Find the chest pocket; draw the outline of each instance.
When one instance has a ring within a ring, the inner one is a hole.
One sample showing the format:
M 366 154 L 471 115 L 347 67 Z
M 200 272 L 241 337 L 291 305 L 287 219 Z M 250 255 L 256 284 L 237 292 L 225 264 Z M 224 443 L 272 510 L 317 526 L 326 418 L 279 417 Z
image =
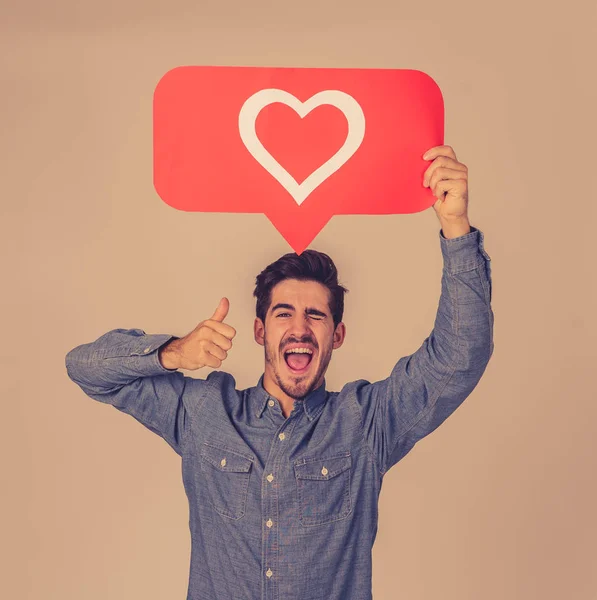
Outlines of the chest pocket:
M 345 452 L 327 457 L 307 458 L 302 458 L 294 462 L 294 469 L 296 481 L 299 513 L 299 520 L 303 526 L 313 526 L 325 524 L 345 518 L 352 512 L 352 503 L 350 490 L 351 470 L 351 452 Z
M 249 480 L 252 469 L 253 460 L 247 456 L 223 446 L 218 446 L 205 442 L 201 445 L 200 462 L 210 502 L 215 511 L 224 516 L 233 519 L 240 519 L 245 515 Z

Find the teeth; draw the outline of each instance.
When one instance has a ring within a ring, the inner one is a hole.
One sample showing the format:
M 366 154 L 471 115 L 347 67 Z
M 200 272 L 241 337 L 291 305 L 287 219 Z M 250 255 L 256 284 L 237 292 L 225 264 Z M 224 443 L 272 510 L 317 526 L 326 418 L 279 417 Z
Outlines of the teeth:
M 294 349 L 289 350 L 285 353 L 305 353 L 312 354 L 312 350 L 305 348 L 296 348 Z

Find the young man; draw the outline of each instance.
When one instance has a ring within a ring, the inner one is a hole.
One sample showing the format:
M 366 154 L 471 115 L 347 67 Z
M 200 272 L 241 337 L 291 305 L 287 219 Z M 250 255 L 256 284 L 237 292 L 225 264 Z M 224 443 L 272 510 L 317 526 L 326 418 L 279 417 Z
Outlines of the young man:
M 423 158 L 434 159 L 423 179 L 439 200 L 433 205 L 441 224 L 440 245 L 444 262 L 440 300 L 433 331 L 414 354 L 400 358 L 387 379 L 373 383 L 360 379 L 346 384 L 339 393 L 327 391 L 324 377 L 334 349 L 341 347 L 346 332 L 342 319 L 345 288 L 338 284 L 336 267 L 328 256 L 308 249 L 299 256 L 289 253 L 270 265 L 257 278 L 254 338 L 265 349 L 265 370 L 255 387 L 237 391 L 232 375 L 215 370 L 205 379 L 186 377 L 176 369 L 219 368 L 231 347 L 236 331 L 224 321 L 230 305 L 224 297 L 214 315 L 181 339 L 171 335 L 147 335 L 140 329 L 110 331 L 92 343 L 75 347 L 66 357 L 67 374 L 92 398 L 112 405 L 163 437 L 182 458 L 184 486 L 189 499 L 192 546 L 188 600 L 312 600 L 370 600 L 372 572 L 371 553 L 377 530 L 377 504 L 384 474 L 451 414 L 476 387 L 493 352 L 490 259 L 483 247 L 483 233 L 468 223 L 467 169 L 447 145 L 431 149 Z

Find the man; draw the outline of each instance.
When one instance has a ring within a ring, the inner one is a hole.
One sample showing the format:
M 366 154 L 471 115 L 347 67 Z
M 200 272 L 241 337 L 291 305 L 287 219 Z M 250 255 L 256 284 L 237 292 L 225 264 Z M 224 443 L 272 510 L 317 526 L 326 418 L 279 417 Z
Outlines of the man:
M 483 233 L 468 223 L 467 167 L 458 161 L 449 145 L 428 150 L 423 159 L 432 160 L 422 181 L 438 198 L 433 207 L 441 223 L 440 244 L 444 262 L 440 300 L 433 331 L 414 354 L 400 359 L 387 379 L 373 383 L 360 379 L 346 384 L 339 393 L 326 391 L 324 377 L 334 349 L 341 347 L 346 333 L 342 321 L 344 288 L 338 284 L 336 267 L 327 255 L 308 250 L 300 255 L 288 254 L 266 268 L 257 278 L 254 338 L 265 350 L 265 370 L 255 387 L 237 391 L 232 375 L 215 370 L 205 379 L 186 377 L 176 369 L 220 368 L 232 346 L 235 330 L 224 322 L 230 305 L 224 297 L 214 314 L 183 338 L 167 335 L 147 335 L 140 329 L 110 331 L 92 343 L 73 348 L 66 357 L 67 374 L 92 398 L 113 405 L 163 437 L 182 458 L 184 486 L 189 499 L 192 546 L 188 600 L 312 600 L 363 600 L 371 597 L 371 552 L 377 530 L 377 504 L 383 477 L 422 438 L 439 426 L 476 387 L 493 352 L 490 259 L 483 247 Z

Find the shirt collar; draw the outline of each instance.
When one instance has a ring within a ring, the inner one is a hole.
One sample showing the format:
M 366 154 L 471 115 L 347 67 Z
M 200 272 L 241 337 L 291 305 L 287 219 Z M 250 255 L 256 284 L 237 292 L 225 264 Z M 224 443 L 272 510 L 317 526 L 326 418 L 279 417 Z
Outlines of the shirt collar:
M 302 405 L 309 420 L 313 420 L 317 415 L 319 410 L 325 402 L 327 397 L 326 386 L 326 381 L 324 377 L 322 384 L 316 389 L 311 392 L 304 398 L 300 400 L 295 400 L 295 406 L 297 402 Z M 270 397 L 276 401 L 265 389 L 263 385 L 264 374 L 262 374 L 254 391 L 256 399 L 256 417 L 261 417 Z

